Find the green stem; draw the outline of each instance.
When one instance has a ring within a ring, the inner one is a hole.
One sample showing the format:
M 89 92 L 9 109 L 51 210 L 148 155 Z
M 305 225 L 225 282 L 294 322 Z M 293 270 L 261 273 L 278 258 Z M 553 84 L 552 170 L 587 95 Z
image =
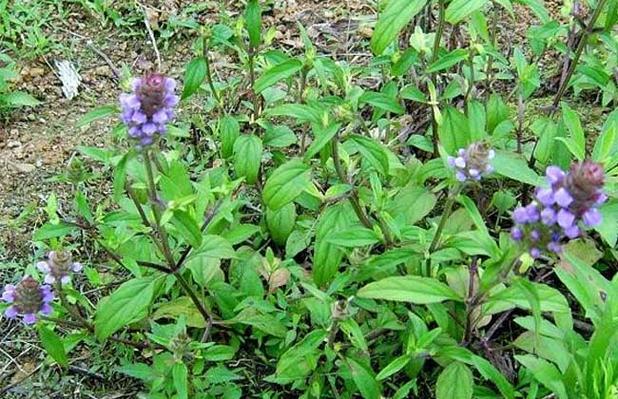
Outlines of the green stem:
M 455 190 L 451 193 L 450 193 L 446 203 L 440 220 L 433 238 L 428 251 L 429 256 L 436 250 L 439 244 L 442 233 L 447 221 L 450 216 L 452 209 L 457 197 L 461 191 L 463 185 L 459 184 Z M 431 261 L 430 257 L 428 257 L 426 261 L 425 270 L 425 275 L 429 277 L 431 274 Z
M 185 292 L 190 298 L 195 305 L 207 324 L 201 341 L 207 341 L 213 322 L 213 318 L 211 314 L 203 305 L 195 293 L 193 289 L 178 270 L 174 270 L 173 274 L 176 278 Z
M 254 89 L 255 81 L 255 50 L 253 47 L 249 47 L 248 54 L 249 70 L 250 84 L 250 88 L 252 99 L 253 106 L 254 120 L 256 120 L 259 116 L 259 109 L 258 98 L 257 94 Z
M 367 228 L 372 229 L 372 224 L 365 213 L 360 203 L 359 197 L 355 187 L 354 187 L 351 194 L 349 198 L 351 204 L 360 222 Z M 335 169 L 339 178 L 342 182 L 346 184 L 350 184 L 348 180 L 345 172 L 342 165 L 338 152 L 338 141 L 339 137 L 337 133 L 332 141 L 332 156 Z
M 440 46 L 441 39 L 443 34 L 445 23 L 445 11 L 444 0 L 438 0 L 439 10 L 439 18 L 438 25 L 435 38 L 434 38 L 432 59 L 432 63 L 438 59 L 438 54 Z M 432 108 L 432 129 L 433 139 L 432 137 L 433 144 L 434 156 L 438 156 L 438 127 L 437 116 L 433 107 Z M 438 91 L 437 82 L 437 73 L 433 73 L 431 76 L 431 80 L 437 92 Z
M 205 36 L 203 39 L 203 56 L 205 61 L 207 81 L 209 85 L 209 87 L 215 98 L 219 107 L 222 107 L 221 99 L 217 90 L 215 89 L 212 76 L 209 56 L 207 43 L 207 39 Z
M 166 260 L 168 268 L 173 269 L 175 266 L 175 262 L 169 245 L 168 238 L 165 228 L 161 224 L 161 212 L 159 202 L 157 195 L 150 154 L 148 149 L 143 152 L 144 156 L 144 162 L 146 170 L 149 189 L 149 194 L 155 219 L 154 227 L 158 234 L 163 252 L 163 254 Z

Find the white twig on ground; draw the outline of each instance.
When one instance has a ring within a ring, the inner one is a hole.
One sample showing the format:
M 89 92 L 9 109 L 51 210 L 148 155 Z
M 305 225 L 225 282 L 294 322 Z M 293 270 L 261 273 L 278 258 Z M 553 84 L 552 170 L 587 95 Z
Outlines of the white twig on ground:
M 161 58 L 153 31 L 151 27 L 146 6 L 140 3 L 138 3 L 141 7 L 143 11 L 144 15 L 144 22 L 152 44 L 155 53 L 158 71 L 161 72 L 162 67 Z

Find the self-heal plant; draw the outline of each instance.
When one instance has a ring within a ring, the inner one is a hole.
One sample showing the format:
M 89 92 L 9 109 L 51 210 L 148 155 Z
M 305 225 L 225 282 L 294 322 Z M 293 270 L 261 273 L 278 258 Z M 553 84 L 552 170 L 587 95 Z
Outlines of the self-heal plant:
M 560 253 L 564 242 L 578 237 L 581 233 L 581 225 L 588 226 L 595 226 L 602 222 L 598 206 L 605 202 L 607 198 L 603 191 L 605 175 L 602 166 L 590 161 L 574 163 L 566 173 L 556 166 L 549 166 L 546 170 L 546 179 L 549 187 L 538 187 L 535 192 L 535 200 L 525 206 L 518 207 L 513 213 L 513 219 L 516 225 L 512 228 L 511 233 L 514 240 L 524 242 L 533 258 L 538 258 L 544 249 L 554 253 Z
M 456 179 L 461 182 L 468 180 L 480 181 L 483 176 L 492 172 L 494 167 L 489 163 L 495 156 L 495 151 L 489 147 L 487 143 L 481 142 L 474 142 L 467 149 L 460 148 L 456 157 L 450 156 L 447 159 L 449 166 L 455 170 Z
M 62 284 L 66 284 L 70 281 L 72 273 L 76 273 L 82 270 L 82 265 L 78 262 L 73 262 L 71 253 L 68 251 L 61 250 L 57 251 L 50 251 L 46 261 L 37 262 L 37 268 L 45 274 L 44 282 L 48 284 L 52 284 L 59 282 Z
M 10 319 L 20 316 L 25 324 L 34 324 L 37 320 L 37 314 L 48 315 L 52 312 L 52 308 L 50 304 L 54 298 L 54 294 L 50 285 L 42 285 L 31 276 L 26 276 L 16 285 L 9 284 L 5 286 L 2 296 L 2 300 L 12 305 L 5 310 L 5 316 Z
M 121 119 L 128 128 L 129 137 L 139 140 L 139 145 L 144 146 L 151 145 L 157 134 L 162 135 L 166 133 L 168 124 L 174 117 L 174 109 L 180 99 L 175 93 L 176 84 L 175 80 L 158 73 L 154 73 L 135 79 L 132 84 L 132 94 L 123 93 L 120 97 L 120 102 L 122 110 Z

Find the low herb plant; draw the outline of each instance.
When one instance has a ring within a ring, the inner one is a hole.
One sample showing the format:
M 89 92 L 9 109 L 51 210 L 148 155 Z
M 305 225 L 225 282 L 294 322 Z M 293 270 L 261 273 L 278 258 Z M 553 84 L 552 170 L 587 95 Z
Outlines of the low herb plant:
M 510 1 L 442 0 L 392 0 L 382 3 L 369 46 L 374 58 L 362 66 L 321 55 L 300 25 L 304 54 L 289 54 L 272 46 L 273 31 L 263 28 L 259 1 L 249 0 L 243 13 L 224 24 L 202 27 L 181 83 L 158 71 L 133 79 L 117 104 L 94 110 L 82 118 L 81 125 L 111 114 L 121 114 L 115 133 L 129 142 L 116 148 L 81 147 L 82 154 L 102 166 L 113 183 L 109 198 L 90 201 L 86 181 L 74 180 L 74 209 L 61 212 L 54 196 L 46 208 L 50 220 L 34 232 L 34 239 L 47 256 L 4 289 L 5 316 L 35 327 L 51 360 L 65 367 L 77 345 L 125 348 L 115 370 L 142 381 L 145 398 L 281 397 L 320 398 L 614 398 L 618 393 L 618 358 L 615 349 L 618 327 L 618 290 L 613 278 L 618 230 L 616 111 L 605 113 L 602 128 L 584 126 L 570 102 L 584 87 L 600 94 L 601 108 L 615 100 L 606 68 L 615 62 L 615 54 L 598 64 L 598 86 L 591 85 L 591 60 L 615 39 L 616 1 L 588 1 L 590 13 L 581 19 L 578 0 L 566 7 L 566 22 L 553 21 L 540 1 L 520 1 L 539 17 L 541 25 L 530 28 L 531 51 L 499 48 L 494 18 L 514 12 Z M 567 54 L 564 74 L 550 106 L 530 121 L 528 104 L 540 90 L 543 74 L 536 61 L 550 48 Z M 238 62 L 236 72 L 220 80 L 211 60 L 221 52 Z M 207 110 L 184 118 L 176 115 L 190 100 Z M 561 35 L 566 31 L 578 38 L 566 49 Z M 84 285 L 98 286 L 101 297 L 85 294 Z M 99 257 L 85 258 L 85 245 L 95 249 Z M 447 33 L 458 40 L 443 40 Z

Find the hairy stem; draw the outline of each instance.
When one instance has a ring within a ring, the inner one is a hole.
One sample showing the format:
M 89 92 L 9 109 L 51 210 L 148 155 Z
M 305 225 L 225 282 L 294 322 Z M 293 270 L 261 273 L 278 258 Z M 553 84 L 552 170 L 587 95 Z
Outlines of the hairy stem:
M 439 12 L 439 16 L 438 25 L 435 38 L 434 38 L 432 59 L 431 62 L 435 62 L 438 58 L 438 53 L 440 48 L 440 44 L 444 29 L 445 23 L 445 9 L 444 0 L 438 0 Z M 434 156 L 438 156 L 438 127 L 437 116 L 434 107 L 432 107 L 432 134 L 433 148 Z M 431 80 L 436 90 L 438 90 L 437 83 L 437 73 L 433 73 L 431 76 Z
M 442 233 L 447 221 L 450 216 L 452 209 L 457 197 L 462 189 L 462 185 L 460 183 L 454 191 L 450 193 L 448 197 L 441 217 L 428 251 L 429 256 L 436 250 L 439 244 Z M 426 261 L 425 268 L 425 276 L 431 276 L 431 261 L 430 257 L 428 257 Z

